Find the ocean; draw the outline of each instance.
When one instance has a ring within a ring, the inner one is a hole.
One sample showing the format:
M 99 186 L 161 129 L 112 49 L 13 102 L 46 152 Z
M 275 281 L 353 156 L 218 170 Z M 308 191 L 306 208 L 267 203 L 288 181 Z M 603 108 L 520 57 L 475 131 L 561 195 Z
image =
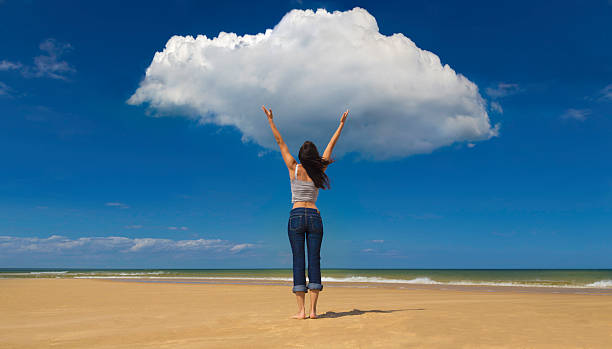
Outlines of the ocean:
M 322 282 L 347 283 L 388 284 L 467 285 L 508 286 L 612 289 L 612 269 L 322 269 Z M 97 278 L 122 279 L 191 279 L 214 280 L 277 281 L 292 282 L 292 269 L 70 269 L 66 268 L 46 269 L 0 268 L 0 278 Z

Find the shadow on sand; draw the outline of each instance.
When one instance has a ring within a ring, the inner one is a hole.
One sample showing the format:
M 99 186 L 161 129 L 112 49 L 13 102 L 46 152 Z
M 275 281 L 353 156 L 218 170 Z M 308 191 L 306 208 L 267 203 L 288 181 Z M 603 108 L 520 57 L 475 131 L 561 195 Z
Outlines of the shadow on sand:
M 416 308 L 412 309 L 408 309 L 388 310 L 364 310 L 354 309 L 350 311 L 342 312 L 337 312 L 329 311 L 325 313 L 318 316 L 320 318 L 336 318 L 348 316 L 355 316 L 362 315 L 368 313 L 391 313 L 400 311 L 417 310 L 426 310 L 423 308 Z

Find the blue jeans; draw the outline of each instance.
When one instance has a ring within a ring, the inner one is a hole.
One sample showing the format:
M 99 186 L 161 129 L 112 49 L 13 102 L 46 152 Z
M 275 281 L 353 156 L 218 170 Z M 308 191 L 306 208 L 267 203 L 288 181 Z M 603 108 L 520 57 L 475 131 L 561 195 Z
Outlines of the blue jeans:
M 323 235 L 323 226 L 321 217 L 318 210 L 310 208 L 295 208 L 290 211 L 290 215 L 288 225 L 288 234 L 292 250 L 293 258 L 293 280 L 294 284 L 292 292 L 308 292 L 308 290 L 322 290 L 320 263 L 320 251 Z M 305 267 L 305 243 L 306 241 L 308 252 L 308 278 L 309 282 L 306 286 Z

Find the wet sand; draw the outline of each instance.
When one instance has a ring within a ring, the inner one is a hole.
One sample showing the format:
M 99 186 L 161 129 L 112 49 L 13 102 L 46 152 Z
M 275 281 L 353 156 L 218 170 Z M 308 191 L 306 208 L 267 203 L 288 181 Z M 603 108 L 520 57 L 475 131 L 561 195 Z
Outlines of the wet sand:
M 546 289 L 495 287 L 435 287 L 428 285 L 416 285 L 369 287 L 363 285 L 329 284 L 321 294 L 319 305 L 320 319 L 294 320 L 289 318 L 295 311 L 295 299 L 288 286 L 271 283 L 265 285 L 231 280 L 198 282 L 191 280 L 163 280 L 57 279 L 0 279 L 0 348 L 346 348 L 612 348 L 612 294 L 610 290 Z

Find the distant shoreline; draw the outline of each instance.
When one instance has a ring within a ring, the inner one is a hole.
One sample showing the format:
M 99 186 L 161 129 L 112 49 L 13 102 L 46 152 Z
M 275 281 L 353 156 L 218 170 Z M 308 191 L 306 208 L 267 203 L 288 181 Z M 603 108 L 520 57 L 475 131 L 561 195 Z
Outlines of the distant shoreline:
M 322 281 L 327 284 L 350 285 L 360 285 L 371 287 L 379 287 L 404 288 L 416 285 L 426 285 L 438 287 L 467 287 L 542 288 L 558 290 L 566 289 L 595 290 L 612 290 L 612 269 L 323 269 L 322 274 Z M 89 279 L 117 279 L 164 280 L 171 281 L 186 280 L 203 283 L 213 280 L 217 283 L 226 280 L 265 284 L 269 283 L 284 284 L 292 281 L 292 272 L 288 269 L 75 269 L 65 268 L 51 269 L 5 268 L 0 270 L 0 279 L 13 278 L 66 278 Z
M 608 288 L 551 287 L 549 286 L 514 286 L 492 285 L 451 285 L 439 284 L 435 285 L 427 284 L 378 283 L 372 282 L 368 283 L 326 282 L 325 287 L 368 288 L 381 288 L 394 289 L 417 290 L 434 290 L 453 291 L 476 292 L 502 292 L 535 293 L 570 294 L 577 294 L 600 295 L 612 296 L 612 289 Z M 224 279 L 218 279 L 212 278 L 203 280 L 199 279 L 169 278 L 167 279 L 155 278 L 104 278 L 103 280 L 123 282 L 182 284 L 234 285 L 291 286 L 291 282 L 282 282 L 270 280 Z
M 505 285 L 483 284 L 448 284 L 406 283 L 396 282 L 392 283 L 378 282 L 364 282 L 328 281 L 324 282 L 325 288 L 359 288 L 409 290 L 434 290 L 468 292 L 491 292 L 532 293 L 563 294 L 580 294 L 612 296 L 612 288 L 598 287 L 545 286 L 535 285 Z M 93 280 L 115 282 L 140 283 L 163 284 L 219 285 L 284 286 L 291 287 L 291 280 L 276 279 L 248 278 L 182 277 L 142 277 L 134 276 L 114 277 L 110 276 L 88 277 L 78 277 L 0 277 L 0 283 L 4 280 L 46 280 L 50 279 L 57 280 Z

